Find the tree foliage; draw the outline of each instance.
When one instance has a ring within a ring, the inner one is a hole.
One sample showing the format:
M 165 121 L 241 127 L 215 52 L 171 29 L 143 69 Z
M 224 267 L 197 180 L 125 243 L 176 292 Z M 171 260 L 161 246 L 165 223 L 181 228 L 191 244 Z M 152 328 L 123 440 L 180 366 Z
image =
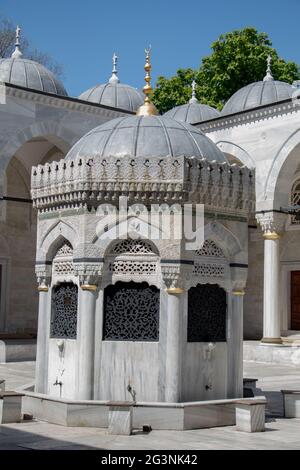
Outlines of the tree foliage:
M 63 69 L 62 65 L 58 63 L 47 53 L 31 47 L 28 40 L 22 34 L 21 41 L 21 48 L 24 58 L 30 59 L 38 62 L 46 67 L 53 72 L 56 76 L 61 78 L 63 74 Z M 13 22 L 9 19 L 5 18 L 0 18 L 0 58 L 9 58 L 14 50 L 15 46 L 15 33 L 16 27 Z
M 157 108 L 163 113 L 175 106 L 186 103 L 191 95 L 191 83 L 194 78 L 197 84 L 196 94 L 200 102 L 222 109 L 225 103 L 236 91 L 250 83 L 262 80 L 266 73 L 266 61 L 269 54 L 272 58 L 272 73 L 275 79 L 290 83 L 300 78 L 299 67 L 295 62 L 287 61 L 281 58 L 273 47 L 271 41 L 266 33 L 260 33 L 254 28 L 248 27 L 241 30 L 235 30 L 220 36 L 211 46 L 212 52 L 209 56 L 203 57 L 199 70 L 187 69 L 179 69 L 176 75 L 168 79 L 162 76 L 158 78 L 153 94 L 153 101 Z

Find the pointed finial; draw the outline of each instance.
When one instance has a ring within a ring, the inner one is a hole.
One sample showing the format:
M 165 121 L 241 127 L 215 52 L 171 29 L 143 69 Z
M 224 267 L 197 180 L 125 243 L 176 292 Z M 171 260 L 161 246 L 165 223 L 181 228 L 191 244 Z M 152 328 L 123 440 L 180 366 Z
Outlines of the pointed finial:
M 109 83 L 114 84 L 119 83 L 119 79 L 117 75 L 117 64 L 118 56 L 114 52 L 112 59 L 113 67 L 112 71 L 112 75 L 110 79 L 109 78 Z
M 154 105 L 150 100 L 149 95 L 150 95 L 152 91 L 151 80 L 151 65 L 150 60 L 151 46 L 149 46 L 149 48 L 145 50 L 146 58 L 146 62 L 144 67 L 145 73 L 146 71 L 145 80 L 146 84 L 143 88 L 143 91 L 145 95 L 144 101 L 143 105 L 139 107 L 136 114 L 139 115 L 149 116 L 150 115 L 156 115 L 159 113 Z
M 198 103 L 198 101 L 196 97 L 196 82 L 197 81 L 193 80 L 192 85 L 192 96 L 190 100 L 189 101 L 190 104 L 194 103 Z
M 20 34 L 21 30 L 19 26 L 17 26 L 16 30 L 16 34 L 15 49 L 11 56 L 12 58 L 17 59 L 21 57 L 22 57 L 22 53 L 20 49 Z
M 271 55 L 268 55 L 267 60 L 267 68 L 266 75 L 263 80 L 264 81 L 270 81 L 274 80 L 274 79 L 272 75 L 271 68 L 272 59 Z

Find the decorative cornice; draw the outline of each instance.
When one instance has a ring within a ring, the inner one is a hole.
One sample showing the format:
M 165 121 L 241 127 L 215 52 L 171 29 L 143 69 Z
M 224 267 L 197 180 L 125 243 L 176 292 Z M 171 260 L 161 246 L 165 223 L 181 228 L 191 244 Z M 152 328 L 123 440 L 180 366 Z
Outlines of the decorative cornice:
M 134 203 L 140 201 L 147 201 L 147 205 L 160 203 L 181 204 L 191 201 L 195 204 L 203 204 L 212 212 L 247 217 L 254 209 L 254 172 L 245 167 L 242 168 L 224 163 L 210 162 L 204 158 L 200 160 L 193 157 L 166 157 L 162 159 L 158 157 L 145 158 L 128 156 L 120 158 L 112 156 L 108 158 L 99 157 L 95 158 L 84 157 L 73 160 L 62 160 L 32 168 L 32 195 L 34 207 L 43 212 L 58 210 L 80 209 L 97 207 L 102 203 L 114 203 L 119 200 L 119 196 L 127 196 L 129 203 Z
M 5 87 L 6 96 L 9 96 L 29 100 L 29 101 L 42 104 L 74 111 L 83 112 L 90 114 L 96 114 L 112 119 L 117 117 L 136 114 L 132 112 L 95 103 L 91 103 L 77 98 L 62 96 L 23 87 L 7 83 L 4 83 Z
M 202 130 L 206 134 L 224 129 L 235 127 L 270 119 L 287 114 L 300 111 L 300 107 L 294 104 L 293 98 L 292 98 L 272 104 L 262 106 L 237 113 L 221 116 L 204 122 L 193 124 L 193 125 Z

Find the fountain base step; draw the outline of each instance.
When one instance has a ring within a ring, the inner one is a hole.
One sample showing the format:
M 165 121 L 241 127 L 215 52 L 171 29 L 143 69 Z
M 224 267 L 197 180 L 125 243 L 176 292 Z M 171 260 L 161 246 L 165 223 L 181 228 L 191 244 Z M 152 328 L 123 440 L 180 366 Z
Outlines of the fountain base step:
M 236 405 L 245 402 L 253 401 L 266 402 L 265 397 L 244 398 L 192 402 L 182 403 L 171 403 L 155 402 L 151 403 L 137 402 L 132 402 L 132 425 L 134 429 L 141 429 L 146 424 L 155 430 L 183 430 L 207 428 L 222 426 L 231 426 L 236 424 Z M 109 428 L 109 415 L 110 401 L 84 400 L 71 400 L 54 398 L 49 396 L 28 391 L 24 391 L 22 412 L 32 414 L 34 418 L 44 421 L 65 426 L 82 426 L 104 428 Z

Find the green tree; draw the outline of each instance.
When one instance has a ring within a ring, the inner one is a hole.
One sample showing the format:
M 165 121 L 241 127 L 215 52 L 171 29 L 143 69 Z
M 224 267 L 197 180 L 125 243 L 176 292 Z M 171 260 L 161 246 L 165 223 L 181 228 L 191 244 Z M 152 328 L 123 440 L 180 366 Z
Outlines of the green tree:
M 159 77 L 153 93 L 153 101 L 157 108 L 163 113 L 175 106 L 186 103 L 191 95 L 191 83 L 194 78 L 197 83 L 196 93 L 199 101 L 221 109 L 225 103 L 236 91 L 250 83 L 262 80 L 266 73 L 266 61 L 269 54 L 272 58 L 272 73 L 275 79 L 290 83 L 300 78 L 299 67 L 295 62 L 287 61 L 281 58 L 273 47 L 271 41 L 266 33 L 260 33 L 254 28 L 248 27 L 241 30 L 237 30 L 221 35 L 211 46 L 212 52 L 209 56 L 203 57 L 199 70 L 187 69 L 180 69 L 175 76 L 170 78 Z

